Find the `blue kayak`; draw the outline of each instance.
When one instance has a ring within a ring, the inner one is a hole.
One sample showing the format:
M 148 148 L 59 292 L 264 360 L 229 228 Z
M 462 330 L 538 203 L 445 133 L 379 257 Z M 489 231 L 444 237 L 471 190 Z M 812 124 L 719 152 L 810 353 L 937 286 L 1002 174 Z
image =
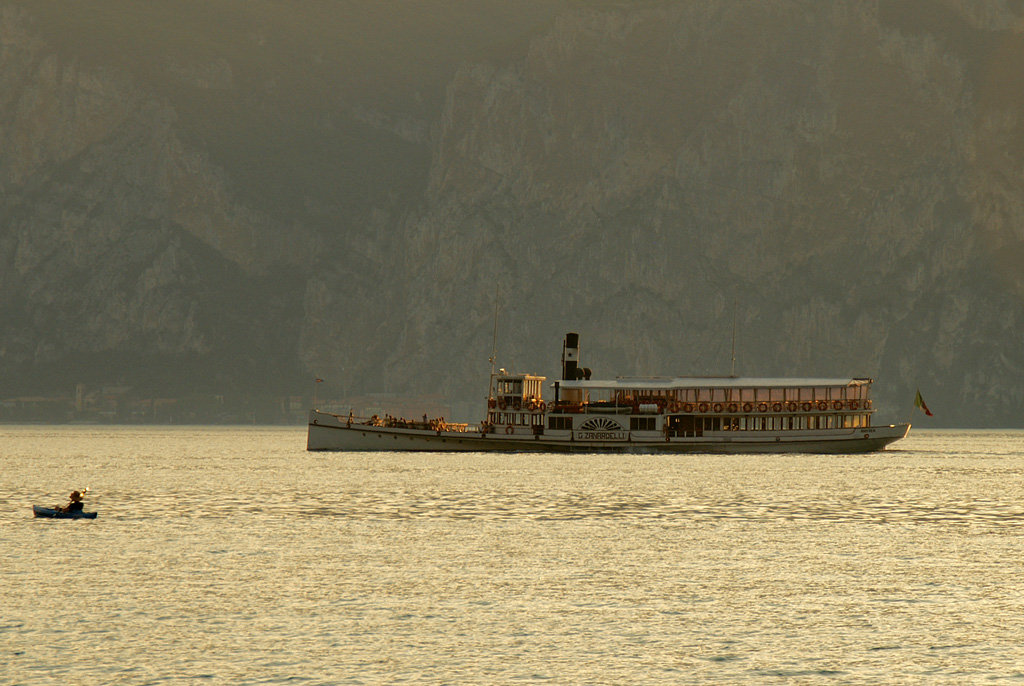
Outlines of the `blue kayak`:
M 65 512 L 59 509 L 54 509 L 33 505 L 34 517 L 45 518 L 72 519 L 94 519 L 98 516 L 96 512 L 85 512 L 81 511 L 73 512 Z

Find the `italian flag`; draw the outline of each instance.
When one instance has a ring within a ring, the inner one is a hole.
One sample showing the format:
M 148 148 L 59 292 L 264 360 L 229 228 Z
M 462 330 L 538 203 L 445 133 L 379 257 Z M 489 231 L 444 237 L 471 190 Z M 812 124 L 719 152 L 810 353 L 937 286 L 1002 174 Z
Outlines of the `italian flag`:
M 919 390 L 917 390 L 914 405 L 915 403 L 915 407 L 920 409 L 928 416 L 933 416 L 933 413 L 929 410 L 922 397 Z

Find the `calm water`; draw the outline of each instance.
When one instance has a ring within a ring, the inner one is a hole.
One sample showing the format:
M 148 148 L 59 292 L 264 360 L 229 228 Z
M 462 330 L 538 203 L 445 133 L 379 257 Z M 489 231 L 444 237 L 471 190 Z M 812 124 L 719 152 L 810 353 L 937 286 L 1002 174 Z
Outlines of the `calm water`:
M 568 684 L 815 684 L 1024 682 L 1024 432 L 914 432 L 894 450 L 867 456 L 640 456 L 307 454 L 303 429 L 0 427 L 0 684 L 302 684 L 495 684 L 525 682 Z M 70 489 L 91 486 L 86 509 L 101 513 L 94 522 L 35 520 L 29 507 L 64 502 Z

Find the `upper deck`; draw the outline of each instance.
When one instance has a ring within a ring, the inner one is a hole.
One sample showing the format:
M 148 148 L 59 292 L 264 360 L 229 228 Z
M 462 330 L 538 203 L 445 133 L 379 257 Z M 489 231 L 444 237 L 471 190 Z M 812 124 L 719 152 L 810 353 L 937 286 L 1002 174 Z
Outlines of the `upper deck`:
M 873 380 L 869 378 L 771 378 L 749 377 L 617 377 L 611 380 L 562 380 L 558 382 L 561 388 L 588 390 L 600 389 L 621 390 L 679 390 L 703 388 L 712 389 L 751 389 L 776 388 L 780 389 L 858 387 L 870 386 Z
M 704 403 L 727 406 L 735 404 L 738 408 L 783 405 L 807 411 L 822 410 L 828 407 L 855 410 L 871 409 L 870 388 L 872 380 L 868 378 L 767 378 L 745 377 L 620 377 L 613 380 L 563 380 L 555 383 L 555 406 L 566 405 L 612 404 L 619 405 L 655 404 L 660 407 L 683 408 L 690 404 L 698 406 Z

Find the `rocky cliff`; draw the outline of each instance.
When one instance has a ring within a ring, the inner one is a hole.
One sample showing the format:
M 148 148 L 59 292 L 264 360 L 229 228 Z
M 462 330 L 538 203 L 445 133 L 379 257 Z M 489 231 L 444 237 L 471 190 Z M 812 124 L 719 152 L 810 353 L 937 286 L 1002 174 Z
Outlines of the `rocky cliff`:
M 278 4 L 221 0 L 155 9 L 124 0 L 5 2 L 0 7 L 0 376 L 19 388 L 112 378 L 139 385 L 306 392 L 312 374 L 327 379 L 327 393 L 440 391 L 474 401 L 484 394 L 497 297 L 499 362 L 553 376 L 564 330 L 582 333 L 584 362 L 601 374 L 729 373 L 732 329 L 737 329 L 737 374 L 873 376 L 884 419 L 905 419 L 918 386 L 944 426 L 1019 426 L 1024 412 L 1024 136 L 1019 78 L 1024 55 L 1020 3 L 947 0 L 676 2 L 442 3 L 408 5 L 400 16 L 372 2 Z

